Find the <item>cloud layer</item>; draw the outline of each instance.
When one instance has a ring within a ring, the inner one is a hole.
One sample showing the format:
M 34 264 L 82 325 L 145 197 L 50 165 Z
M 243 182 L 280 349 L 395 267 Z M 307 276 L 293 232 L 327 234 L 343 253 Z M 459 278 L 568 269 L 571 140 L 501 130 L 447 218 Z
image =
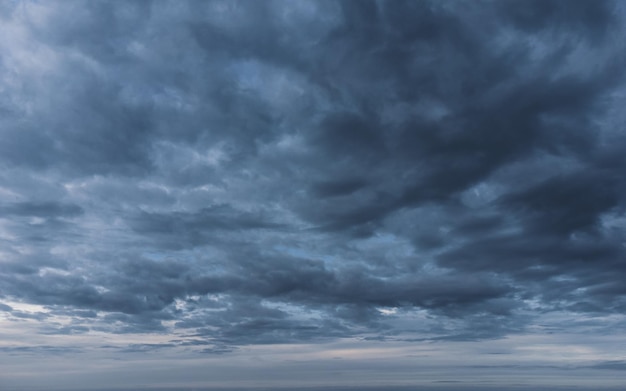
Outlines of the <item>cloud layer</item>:
M 1 16 L 0 183 L 0 309 L 17 326 L 25 317 L 36 320 L 41 334 L 128 333 L 170 333 L 170 344 L 128 345 L 131 350 L 188 346 L 221 354 L 245 345 L 325 341 L 348 336 L 381 340 L 483 340 L 523 332 L 541 314 L 554 312 L 588 316 L 620 315 L 626 308 L 624 148 L 623 7 L 607 1 L 389 2 L 357 1 L 173 2 L 84 2 L 4 3 Z M 40 312 L 25 311 L 20 305 L 39 305 Z

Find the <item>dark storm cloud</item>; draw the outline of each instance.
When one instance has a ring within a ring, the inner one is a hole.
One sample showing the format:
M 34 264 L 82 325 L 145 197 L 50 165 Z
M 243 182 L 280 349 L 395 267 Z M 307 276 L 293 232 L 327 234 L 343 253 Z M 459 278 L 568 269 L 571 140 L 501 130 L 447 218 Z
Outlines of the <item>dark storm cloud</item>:
M 570 3 L 562 1 L 545 2 L 537 0 L 526 1 L 511 0 L 498 3 L 504 17 L 511 20 L 516 27 L 526 31 L 564 28 L 583 31 L 582 37 L 589 39 L 601 39 L 607 32 L 608 28 L 614 21 L 612 17 L 610 5 L 606 3 L 598 5 L 583 1 L 575 1 Z
M 522 217 L 526 218 L 529 230 L 555 234 L 567 235 L 577 231 L 588 231 L 596 229 L 601 215 L 619 204 L 621 196 L 619 179 L 614 177 L 615 173 L 607 173 L 589 167 L 586 171 L 551 178 L 529 189 L 525 189 L 518 193 L 504 198 L 505 209 L 519 213 Z
M 544 309 L 605 313 L 626 309 L 623 266 L 624 160 L 620 154 L 626 142 L 609 113 L 618 105 L 622 81 L 621 14 L 616 4 L 605 1 L 406 2 L 402 1 L 55 3 L 34 6 L 32 15 L 6 5 L 4 18 L 29 22 L 21 38 L 33 46 L 31 62 L 18 44 L 7 44 L 5 90 L 0 148 L 0 218 L 4 256 L 0 269 L 1 296 L 46 307 L 49 317 L 70 317 L 75 323 L 51 323 L 44 333 L 75 334 L 91 330 L 117 333 L 166 332 L 172 323 L 192 340 L 208 344 L 207 352 L 223 353 L 240 344 L 293 342 L 366 335 L 370 338 L 401 338 L 402 333 L 424 333 L 431 339 L 471 340 L 498 337 L 521 330 L 531 321 L 528 301 L 539 301 Z M 430 323 L 407 325 L 405 320 L 417 311 L 426 311 Z M 169 347 L 136 345 L 128 351 Z
M 321 197 L 333 197 L 351 194 L 367 185 L 366 182 L 357 178 L 351 178 L 347 179 L 315 183 L 312 188 L 314 195 Z

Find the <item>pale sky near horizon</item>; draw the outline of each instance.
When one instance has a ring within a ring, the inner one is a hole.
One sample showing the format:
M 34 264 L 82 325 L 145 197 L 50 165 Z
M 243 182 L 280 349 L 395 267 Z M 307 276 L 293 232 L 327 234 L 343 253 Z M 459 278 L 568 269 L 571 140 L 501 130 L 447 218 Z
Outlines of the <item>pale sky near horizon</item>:
M 626 2 L 589 0 L 411 1 L 281 0 L 251 1 L 22 1 L 0 0 L 0 391 L 118 389 L 316 388 L 370 387 L 444 391 L 497 390 L 606 390 L 626 384 L 626 47 Z

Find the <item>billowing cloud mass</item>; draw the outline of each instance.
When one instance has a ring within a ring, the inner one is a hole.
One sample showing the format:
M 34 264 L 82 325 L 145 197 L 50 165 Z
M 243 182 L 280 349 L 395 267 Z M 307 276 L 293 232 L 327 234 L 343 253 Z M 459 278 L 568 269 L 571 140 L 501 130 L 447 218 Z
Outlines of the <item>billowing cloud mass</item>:
M 0 22 L 0 312 L 3 334 L 29 325 L 32 339 L 2 339 L 5 353 L 61 354 L 83 350 L 73 343 L 97 334 L 110 342 L 90 347 L 130 353 L 176 350 L 227 355 L 244 347 L 280 344 L 321 344 L 346 339 L 413 344 L 436 341 L 491 341 L 549 329 L 556 333 L 585 330 L 590 336 L 612 333 L 626 325 L 626 250 L 626 155 L 624 65 L 624 4 L 605 1 L 280 1 L 2 2 Z M 622 370 L 625 358 L 600 356 L 586 368 Z M 40 337 L 66 342 L 58 346 Z M 142 336 L 135 344 L 127 335 Z

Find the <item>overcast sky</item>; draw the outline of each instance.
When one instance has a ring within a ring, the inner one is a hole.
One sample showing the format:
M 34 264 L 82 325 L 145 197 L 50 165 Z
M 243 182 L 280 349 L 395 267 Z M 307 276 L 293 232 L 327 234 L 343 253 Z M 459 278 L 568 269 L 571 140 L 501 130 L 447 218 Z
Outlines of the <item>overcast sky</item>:
M 422 386 L 424 390 L 554 390 L 569 386 L 596 390 L 625 384 L 626 372 L 626 3 L 590 0 L 462 1 L 0 1 L 0 390 L 166 387 L 301 387 Z

